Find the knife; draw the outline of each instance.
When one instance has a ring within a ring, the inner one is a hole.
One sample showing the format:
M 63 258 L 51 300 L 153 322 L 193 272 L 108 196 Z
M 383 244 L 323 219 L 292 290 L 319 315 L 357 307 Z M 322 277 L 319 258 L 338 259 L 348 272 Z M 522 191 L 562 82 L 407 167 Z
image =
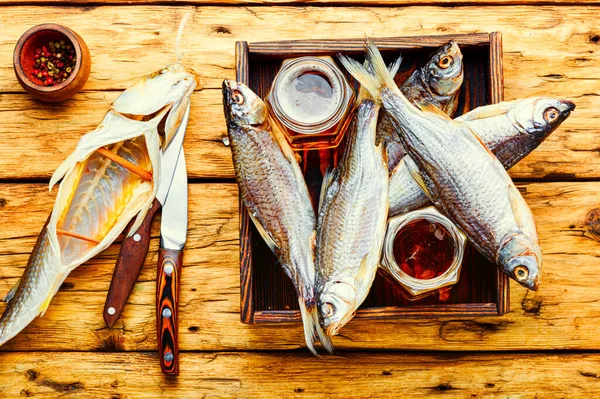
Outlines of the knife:
M 156 325 L 158 340 L 158 346 L 162 372 L 168 375 L 179 375 L 178 352 L 178 309 L 179 289 L 182 266 L 183 248 L 186 242 L 188 222 L 188 201 L 187 174 L 183 149 L 179 156 L 174 178 L 162 210 L 161 225 L 161 239 L 157 280 L 156 301 Z
M 145 260 L 149 246 L 152 221 L 156 214 L 165 203 L 175 172 L 185 135 L 189 117 L 190 109 L 189 105 L 176 133 L 166 149 L 161 153 L 161 176 L 156 196 L 142 223 L 136 232 L 123 240 L 105 303 L 103 314 L 104 319 L 108 327 L 112 327 L 119 317 L 134 286 Z M 129 231 L 132 221 L 125 231 Z

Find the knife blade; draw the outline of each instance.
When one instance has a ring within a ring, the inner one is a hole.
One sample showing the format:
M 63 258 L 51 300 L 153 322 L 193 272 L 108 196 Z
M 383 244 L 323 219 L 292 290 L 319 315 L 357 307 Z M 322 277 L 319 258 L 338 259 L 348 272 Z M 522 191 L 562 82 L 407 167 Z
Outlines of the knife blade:
M 170 189 L 182 148 L 190 113 L 190 105 L 189 105 L 176 133 L 166 149 L 161 154 L 161 170 L 160 181 L 156 197 L 138 230 L 132 235 L 123 240 L 105 303 L 103 314 L 106 325 L 112 328 L 119 317 L 132 290 L 143 265 L 148 251 L 150 240 L 150 232 L 152 221 L 156 214 L 164 204 Z M 132 221 L 125 231 L 129 231 Z
M 170 191 L 162 210 L 161 225 L 161 243 L 159 253 L 159 262 L 157 276 L 156 307 L 156 314 L 158 346 L 162 372 L 168 375 L 179 375 L 178 352 L 178 309 L 180 280 L 182 267 L 183 249 L 187 238 L 188 216 L 188 200 L 187 173 L 184 152 L 181 151 Z

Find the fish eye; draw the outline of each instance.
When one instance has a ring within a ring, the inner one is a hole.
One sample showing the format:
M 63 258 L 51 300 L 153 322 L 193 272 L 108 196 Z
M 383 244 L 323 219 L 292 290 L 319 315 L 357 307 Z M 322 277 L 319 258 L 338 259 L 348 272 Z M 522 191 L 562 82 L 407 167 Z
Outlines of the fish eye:
M 520 265 L 522 266 L 517 266 L 514 270 L 514 274 L 517 279 L 517 280 L 521 281 L 526 280 L 529 276 L 529 271 L 527 267 Z
M 559 112 L 556 108 L 552 107 L 549 107 L 544 113 L 544 118 L 546 122 L 551 122 L 555 121 L 558 117 L 559 116 Z
M 445 69 L 449 68 L 452 64 L 453 63 L 453 59 L 452 56 L 448 55 L 446 55 L 441 58 L 440 59 L 438 63 L 441 68 Z
M 244 97 L 240 91 L 236 90 L 233 93 L 232 98 L 235 103 L 239 105 L 242 105 L 244 102 Z
M 334 305 L 328 302 L 327 302 L 323 304 L 321 308 L 322 312 L 325 317 L 332 317 L 335 313 L 335 309 Z

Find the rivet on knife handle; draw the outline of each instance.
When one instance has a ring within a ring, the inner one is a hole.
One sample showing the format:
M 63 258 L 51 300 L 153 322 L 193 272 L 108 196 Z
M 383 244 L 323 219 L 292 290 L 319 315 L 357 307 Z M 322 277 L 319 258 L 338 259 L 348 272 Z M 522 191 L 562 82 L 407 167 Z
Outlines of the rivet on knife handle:
M 124 238 L 115 267 L 105 303 L 103 315 L 106 323 L 109 327 L 113 326 L 119 317 L 126 302 L 134 286 L 145 260 L 148 250 L 151 233 L 150 231 L 153 219 L 156 213 L 161 207 L 160 202 L 155 199 L 144 220 L 136 232 L 132 236 Z M 129 232 L 129 228 L 124 231 Z
M 178 311 L 177 307 L 179 296 L 179 284 L 181 269 L 182 257 L 183 251 L 171 250 L 161 248 L 159 254 L 159 262 L 157 282 L 157 313 L 156 317 L 157 323 L 158 347 L 162 373 L 170 375 L 179 375 L 178 349 Z

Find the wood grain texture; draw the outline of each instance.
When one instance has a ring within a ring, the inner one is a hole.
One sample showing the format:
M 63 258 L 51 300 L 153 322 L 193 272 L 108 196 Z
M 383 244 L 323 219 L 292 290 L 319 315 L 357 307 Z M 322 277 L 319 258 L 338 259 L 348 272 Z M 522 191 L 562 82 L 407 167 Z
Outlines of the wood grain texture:
M 600 337 L 597 332 L 600 321 L 600 269 L 598 265 L 600 246 L 595 238 L 600 232 L 600 224 L 592 211 L 597 209 L 600 182 L 574 183 L 532 183 L 519 185 L 536 218 L 544 255 L 543 275 L 540 290 L 532 293 L 511 283 L 511 312 L 499 317 L 386 320 L 353 319 L 342 331 L 342 335 L 334 339 L 334 344 L 342 353 L 353 348 L 429 350 L 542 350 L 563 349 L 594 350 L 600 347 Z M 191 184 L 189 200 L 190 224 L 183 263 L 184 267 L 181 285 L 179 329 L 180 350 L 279 350 L 305 348 L 301 323 L 246 325 L 240 323 L 238 194 L 236 184 Z M 156 350 L 155 311 L 155 284 L 158 247 L 159 217 L 154 221 L 149 256 L 121 317 L 112 330 L 105 326 L 102 316 L 104 302 L 119 248 L 116 244 L 72 273 L 54 299 L 44 317 L 37 319 L 12 341 L 1 347 L 1 351 L 64 350 L 143 351 Z M 42 184 L 0 184 L 0 218 L 3 228 L 0 232 L 0 296 L 7 292 L 21 275 L 37 236 L 51 208 L 54 197 Z
M 600 396 L 600 354 L 564 354 L 560 355 L 528 354 L 523 355 L 503 354 L 483 355 L 449 354 L 390 354 L 352 353 L 345 356 L 315 358 L 306 354 L 292 353 L 236 353 L 226 352 L 181 354 L 181 376 L 177 380 L 165 379 L 156 366 L 156 355 L 152 353 L 32 353 L 0 353 L 0 384 L 3 388 L 0 398 L 12 398 L 32 396 L 42 398 L 54 398 L 60 395 L 71 397 L 118 398 L 250 398 L 420 398 L 424 397 L 463 398 L 519 397 L 524 399 L 543 398 L 591 398 Z
M 157 272 L 156 307 L 156 322 L 158 349 L 160 366 L 163 373 L 169 375 L 179 375 L 179 369 L 178 312 L 183 252 L 180 250 L 173 250 L 161 248 L 159 251 L 159 260 Z M 170 268 L 170 272 L 166 271 Z
M 542 95 L 570 98 L 578 104 L 575 112 L 542 146 L 513 169 L 510 174 L 517 179 L 570 180 L 600 178 L 600 134 L 595 127 L 597 111 L 600 107 L 600 31 L 597 26 L 598 7 L 564 6 L 520 7 L 479 7 L 473 6 L 450 8 L 417 6 L 400 8 L 318 7 L 228 7 L 225 12 L 219 7 L 199 7 L 184 37 L 185 62 L 198 71 L 205 90 L 194 94 L 186 147 L 190 160 L 189 174 L 191 178 L 233 178 L 230 151 L 219 142 L 225 131 L 220 89 L 222 78 L 234 78 L 235 40 L 255 42 L 289 39 L 323 39 L 356 38 L 365 33 L 375 36 L 421 35 L 499 31 L 503 32 L 505 100 L 527 96 Z M 96 90 L 122 90 L 141 76 L 174 61 L 173 48 L 179 19 L 191 7 L 131 6 L 121 13 L 118 7 L 70 7 L 68 14 L 63 7 L 0 7 L 0 93 L 0 135 L 13 146 L 0 146 L 0 179 L 48 179 L 52 172 L 72 150 L 82 134 L 95 128 L 118 92 L 96 92 Z M 28 27 L 49 20 L 63 23 L 78 32 L 87 42 L 93 57 L 92 72 L 84 92 L 62 104 L 50 105 L 35 101 L 22 92 L 12 70 L 12 51 L 18 38 Z M 28 162 L 31 156 L 35 157 L 36 163 Z
M 420 0 L 416 1 L 406 0 L 91 0 L 2 0 L 6 5 L 63 5 L 67 4 L 75 6 L 100 5 L 116 5 L 120 6 L 147 5 L 161 5 L 170 4 L 177 5 L 212 6 L 216 5 L 237 6 L 251 6 L 264 5 L 281 6 L 288 5 L 333 6 L 357 6 L 366 5 L 373 6 L 377 5 L 388 6 L 437 6 L 476 5 L 513 5 L 570 5 L 585 4 L 592 5 L 599 4 L 598 0 L 583 1 L 579 0 L 466 0 L 457 1 L 453 0 Z

